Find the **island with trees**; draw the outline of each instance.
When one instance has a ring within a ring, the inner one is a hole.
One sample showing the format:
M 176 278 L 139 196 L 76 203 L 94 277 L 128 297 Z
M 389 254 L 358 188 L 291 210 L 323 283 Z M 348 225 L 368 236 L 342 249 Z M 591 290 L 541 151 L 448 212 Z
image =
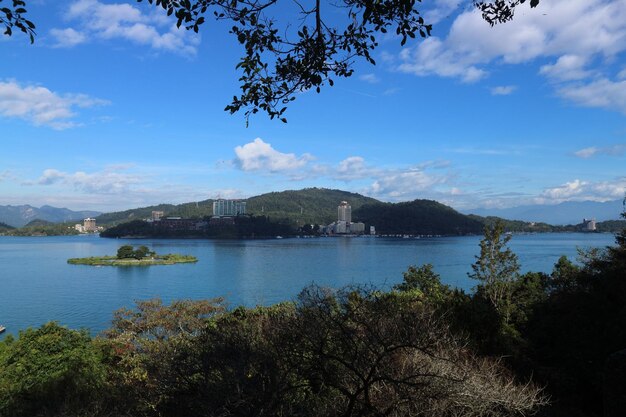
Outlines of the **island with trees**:
M 116 256 L 87 257 L 85 258 L 71 258 L 67 260 L 68 264 L 99 266 L 140 266 L 163 265 L 171 265 L 181 263 L 193 263 L 197 262 L 197 258 L 189 255 L 171 254 L 160 255 L 150 250 L 146 245 L 141 245 L 136 249 L 130 245 L 123 245 L 118 250 Z

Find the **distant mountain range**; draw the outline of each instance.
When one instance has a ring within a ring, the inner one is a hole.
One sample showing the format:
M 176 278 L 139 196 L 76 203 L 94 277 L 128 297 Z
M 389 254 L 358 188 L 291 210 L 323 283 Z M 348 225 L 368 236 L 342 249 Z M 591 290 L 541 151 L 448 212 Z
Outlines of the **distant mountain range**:
M 74 221 L 82 220 L 87 217 L 94 217 L 100 215 L 102 212 L 92 211 L 75 211 L 64 208 L 58 208 L 46 205 L 39 208 L 28 205 L 24 205 L 16 206 L 8 205 L 6 206 L 0 206 L 0 222 L 13 227 L 21 227 L 35 220 L 41 220 L 54 223 Z
M 401 230 L 427 234 L 437 232 L 426 230 L 424 225 L 438 223 L 437 229 L 441 234 L 455 233 L 476 233 L 478 225 L 494 221 L 485 217 L 493 216 L 504 219 L 513 219 L 519 222 L 508 221 L 508 229 L 515 231 L 550 231 L 554 229 L 551 225 L 578 225 L 585 218 L 593 218 L 597 221 L 618 220 L 623 209 L 621 200 L 602 203 L 588 201 L 584 202 L 568 202 L 555 205 L 531 205 L 505 209 L 477 209 L 463 211 L 480 217 L 467 216 L 434 201 L 422 200 L 392 204 L 347 191 L 320 188 L 303 189 L 268 193 L 246 199 L 248 214 L 264 215 L 274 220 L 301 226 L 307 224 L 329 224 L 337 219 L 337 205 L 344 200 L 350 202 L 354 220 L 376 225 L 380 232 L 396 233 Z M 212 199 L 176 205 L 163 204 L 103 214 L 95 211 L 76 211 L 48 206 L 38 208 L 27 205 L 17 206 L 0 206 L 0 222 L 13 227 L 22 227 L 36 219 L 55 223 L 81 220 L 87 217 L 96 217 L 99 225 L 110 226 L 134 220 L 150 218 L 152 211 L 163 211 L 166 216 L 179 216 L 185 218 L 200 218 L 212 215 Z M 538 224 L 535 229 L 527 230 L 529 226 L 525 222 L 534 222 Z
M 616 201 L 602 202 L 587 201 L 579 202 L 566 202 L 555 205 L 531 205 L 502 209 L 480 209 L 463 210 L 468 214 L 475 214 L 481 216 L 495 216 L 503 218 L 519 220 L 530 222 L 541 222 L 556 225 L 580 224 L 584 218 L 593 219 L 597 221 L 618 220 L 623 209 L 622 200 L 614 200 Z

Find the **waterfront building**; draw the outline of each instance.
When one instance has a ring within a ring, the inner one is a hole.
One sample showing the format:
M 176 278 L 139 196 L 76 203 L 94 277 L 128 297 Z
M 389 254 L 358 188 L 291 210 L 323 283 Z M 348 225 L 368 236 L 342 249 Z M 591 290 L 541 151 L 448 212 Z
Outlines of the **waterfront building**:
M 229 216 L 246 215 L 246 202 L 241 200 L 234 200 L 218 199 L 213 202 L 213 215 L 221 217 L 224 216 Z
M 180 231 L 186 231 L 203 230 L 207 226 L 208 222 L 196 219 L 184 219 L 180 217 L 168 217 L 161 219 L 157 222 L 152 223 L 154 227 L 161 229 L 173 230 Z
M 591 232 L 596 231 L 596 223 L 595 219 L 588 219 L 584 218 L 583 221 L 582 225 L 583 227 L 583 231 Z
M 351 207 L 348 203 L 347 201 L 342 201 L 338 207 L 338 221 L 340 222 L 342 221 L 347 223 L 351 223 Z
M 151 217 L 152 221 L 158 221 L 164 216 L 164 212 L 162 211 L 152 211 L 151 213 Z
M 346 221 L 337 221 L 334 226 L 333 230 L 335 234 L 345 234 L 349 232 L 349 227 Z
M 84 219 L 84 225 L 83 223 L 84 228 L 83 230 L 88 233 L 97 231 L 96 220 L 93 218 L 88 218 Z
M 361 222 L 351 222 L 349 226 L 349 232 L 353 234 L 364 234 L 365 230 L 365 224 Z

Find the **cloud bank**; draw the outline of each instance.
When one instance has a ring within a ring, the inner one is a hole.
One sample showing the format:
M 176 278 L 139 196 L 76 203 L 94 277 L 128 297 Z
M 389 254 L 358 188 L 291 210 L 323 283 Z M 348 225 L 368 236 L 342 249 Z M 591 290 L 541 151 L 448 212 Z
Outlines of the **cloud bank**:
M 539 7 L 531 10 L 527 3 L 519 6 L 513 21 L 491 27 L 482 19 L 480 13 L 474 9 L 467 9 L 456 17 L 446 37 L 432 37 L 414 46 L 403 49 L 400 54 L 399 71 L 420 76 L 435 76 L 456 78 L 465 83 L 474 83 L 486 78 L 494 67 L 510 64 L 523 64 L 550 61 L 538 68 L 538 73 L 544 75 L 555 87 L 558 95 L 581 106 L 598 107 L 619 111 L 626 114 L 626 68 L 616 68 L 613 64 L 616 57 L 626 51 L 626 0 L 552 0 L 541 3 Z M 450 2 L 448 10 L 453 10 L 454 2 Z
M 125 3 L 105 3 L 98 0 L 79 0 L 72 3 L 66 13 L 66 17 L 69 22 L 75 22 L 76 26 L 62 29 L 54 28 L 49 32 L 55 40 L 54 46 L 67 48 L 88 42 L 95 39 L 104 40 L 121 40 L 130 42 L 136 45 L 147 46 L 156 51 L 163 51 L 192 56 L 196 54 L 200 39 L 199 35 L 186 30 L 183 26 L 177 28 L 173 18 L 168 18 L 163 10 L 159 7 L 154 8 L 148 13 L 144 13 L 139 7 Z
M 62 94 L 56 93 L 43 86 L 31 85 L 24 86 L 15 81 L 0 82 L 0 116 L 25 120 L 37 126 L 47 126 L 57 130 L 61 130 L 77 126 L 79 124 L 73 120 L 77 116 L 75 108 L 88 108 L 108 104 L 108 101 L 91 97 L 84 94 Z

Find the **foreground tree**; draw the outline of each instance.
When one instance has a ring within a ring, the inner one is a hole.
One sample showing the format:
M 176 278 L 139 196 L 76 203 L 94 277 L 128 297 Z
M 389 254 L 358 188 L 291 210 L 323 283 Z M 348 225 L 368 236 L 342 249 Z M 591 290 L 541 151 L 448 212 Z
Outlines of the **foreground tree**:
M 20 332 L 18 340 L 9 339 L 0 343 L 0 416 L 18 417 L 68 415 L 87 415 L 98 396 L 98 390 L 104 386 L 105 370 L 100 361 L 100 356 L 87 331 L 72 331 L 53 322 L 44 325 L 38 329 L 30 329 Z
M 412 299 L 403 294 L 348 288 L 336 292 L 318 287 L 309 287 L 301 293 L 294 318 L 281 339 L 284 346 L 283 356 L 316 396 L 314 401 L 309 401 L 309 415 L 346 416 L 507 416 L 532 414 L 545 400 L 538 389 L 531 386 L 517 385 L 499 364 L 491 360 L 477 358 L 450 332 L 446 323 L 433 307 L 420 296 Z
M 336 2 L 316 0 L 308 5 L 295 0 L 139 0 L 153 4 L 166 10 L 168 15 L 174 15 L 178 25 L 197 32 L 208 16 L 233 23 L 230 30 L 244 49 L 244 54 L 235 67 L 243 72 L 239 80 L 241 91 L 224 109 L 232 114 L 245 108 L 245 118 L 260 111 L 286 122 L 284 115 L 288 104 L 301 92 L 313 89 L 319 92 L 325 84 L 333 86 L 333 78 L 351 76 L 358 58 L 375 65 L 372 53 L 378 46 L 377 37 L 393 31 L 403 45 L 410 39 L 430 36 L 432 25 L 425 21 L 418 8 L 419 0 L 340 0 Z M 483 18 L 492 25 L 512 19 L 516 8 L 527 0 L 506 0 L 484 1 L 475 0 L 471 2 L 482 11 Z M 0 8 L 0 23 L 4 24 L 8 36 L 15 26 L 30 36 L 32 43 L 35 25 L 23 18 L 26 2 L 19 0 L 12 0 L 14 8 Z M 539 0 L 530 0 L 531 7 L 535 7 Z
M 493 226 L 485 226 L 484 237 L 480 242 L 480 255 L 476 257 L 476 261 L 472 266 L 473 272 L 468 274 L 468 276 L 481 282 L 478 287 L 478 292 L 483 292 L 504 320 L 505 324 L 509 322 L 511 311 L 511 296 L 514 288 L 513 283 L 518 279 L 520 267 L 517 256 L 507 245 L 512 236 L 504 234 L 504 224 L 498 220 Z

